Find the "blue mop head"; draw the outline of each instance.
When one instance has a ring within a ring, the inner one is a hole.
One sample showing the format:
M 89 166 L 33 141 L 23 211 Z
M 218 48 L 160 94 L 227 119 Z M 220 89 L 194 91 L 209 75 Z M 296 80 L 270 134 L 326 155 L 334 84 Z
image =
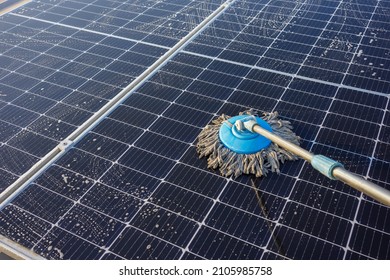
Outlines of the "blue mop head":
M 238 130 L 235 125 L 236 121 L 253 116 L 261 127 L 279 136 L 292 143 L 299 145 L 300 138 L 293 132 L 290 122 L 278 119 L 278 112 L 264 113 L 262 117 L 257 116 L 256 112 L 251 110 L 240 113 L 240 116 L 231 117 L 223 115 L 212 121 L 212 124 L 206 126 L 198 136 L 197 151 L 200 158 L 204 157 L 208 157 L 208 167 L 214 169 L 218 168 L 223 176 L 231 176 L 237 177 L 243 174 L 253 174 L 257 177 L 266 175 L 269 170 L 273 172 L 280 172 L 280 163 L 284 163 L 285 160 L 297 160 L 296 156 L 273 143 L 268 139 L 258 134 L 245 130 Z

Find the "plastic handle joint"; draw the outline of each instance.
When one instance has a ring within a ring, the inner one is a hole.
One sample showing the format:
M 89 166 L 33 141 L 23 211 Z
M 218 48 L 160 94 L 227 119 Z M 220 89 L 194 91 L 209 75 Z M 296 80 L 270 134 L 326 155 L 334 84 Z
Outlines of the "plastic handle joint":
M 311 161 L 311 165 L 312 165 L 314 169 L 318 170 L 321 173 L 329 178 L 334 180 L 337 179 L 333 176 L 333 172 L 334 168 L 339 167 L 344 167 L 342 164 L 325 156 L 321 155 L 314 155 Z

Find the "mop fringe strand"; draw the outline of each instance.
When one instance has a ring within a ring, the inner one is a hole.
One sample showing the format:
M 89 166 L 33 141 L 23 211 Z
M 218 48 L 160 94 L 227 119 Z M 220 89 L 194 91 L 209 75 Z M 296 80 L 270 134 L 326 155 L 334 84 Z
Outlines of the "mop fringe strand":
M 232 151 L 223 145 L 219 138 L 219 130 L 222 124 L 225 122 L 231 125 L 227 120 L 231 117 L 226 115 L 221 115 L 210 124 L 205 127 L 198 136 L 197 149 L 200 158 L 207 157 L 208 168 L 216 169 L 219 168 L 221 174 L 226 177 L 230 176 L 237 177 L 243 174 L 253 174 L 257 177 L 266 176 L 269 171 L 280 173 L 280 164 L 288 160 L 295 160 L 299 158 L 295 155 L 273 143 L 271 143 L 268 147 L 253 154 L 240 154 Z M 292 130 L 291 122 L 278 119 L 278 113 L 276 112 L 264 113 L 261 118 L 267 122 L 271 127 L 274 134 L 292 143 L 299 145 L 300 139 Z M 251 110 L 239 113 L 242 115 L 249 115 L 256 116 L 258 112 Z

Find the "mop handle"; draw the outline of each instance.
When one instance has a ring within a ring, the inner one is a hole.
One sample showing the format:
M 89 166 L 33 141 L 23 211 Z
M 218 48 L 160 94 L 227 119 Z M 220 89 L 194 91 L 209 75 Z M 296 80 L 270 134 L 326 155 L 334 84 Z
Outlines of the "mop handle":
M 281 147 L 311 163 L 313 167 L 331 179 L 337 179 L 343 182 L 359 191 L 384 204 L 390 207 L 390 191 L 383 188 L 345 169 L 342 164 L 335 161 L 322 155 L 316 155 L 294 144 L 287 141 L 271 132 L 264 129 L 253 120 L 244 121 L 245 128 L 252 132 L 255 132 L 267 138 Z

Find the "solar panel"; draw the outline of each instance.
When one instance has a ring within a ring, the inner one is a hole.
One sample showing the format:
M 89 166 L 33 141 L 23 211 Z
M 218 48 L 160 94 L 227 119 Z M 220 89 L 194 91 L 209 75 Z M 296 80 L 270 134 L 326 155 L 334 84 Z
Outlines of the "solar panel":
M 84 1 L 80 2 L 66 1 L 33 1 L 12 13 L 8 13 L 1 18 L 2 43 L 0 60 L 1 64 L 0 99 L 0 122 L 8 128 L 4 133 L 8 138 L 0 148 L 4 154 L 8 151 L 26 162 L 26 168 L 30 167 L 58 144 L 58 140 L 62 140 L 83 123 L 143 72 L 182 37 L 213 10 L 208 10 L 208 4 L 194 1 L 174 1 L 170 4 L 142 1 L 138 2 Z M 14 168 L 11 164 L 5 163 L 0 165 L 9 178 L 22 175 L 27 169 Z M 41 146 L 39 150 L 29 143 L 39 137 Z M 175 28 L 170 25 L 179 23 L 178 18 L 185 20 L 186 24 Z M 1 183 L 1 189 L 8 187 L 9 181 Z M 2 157 L 8 162 L 10 158 Z
M 200 130 L 219 114 L 235 115 L 249 107 L 259 110 L 278 111 L 283 118 L 291 121 L 305 148 L 343 162 L 348 169 L 389 189 L 389 128 L 388 29 L 388 2 L 351 0 L 345 1 L 315 0 L 311 1 L 255 0 L 232 2 L 181 50 L 131 93 L 129 97 L 27 186 L 4 204 L 0 214 L 0 234 L 49 259 L 388 259 L 390 255 L 389 209 L 342 183 L 325 178 L 301 160 L 282 165 L 281 173 L 259 178 L 244 176 L 235 179 L 222 177 L 215 171 L 207 169 L 205 160 L 197 158 L 195 142 Z M 3 54 L 0 59 L 8 63 L 0 85 L 14 94 L 0 110 L 2 151 L 0 166 L 6 186 L 15 180 L 56 144 L 73 131 L 191 30 L 221 5 L 219 1 L 131 1 L 124 3 L 117 1 L 53 1 L 33 2 L 0 19 L 5 22 Z M 51 99 L 38 90 L 50 86 Z M 34 46 L 27 51 L 20 45 L 28 43 Z M 44 69 L 61 69 L 48 75 Z M 24 64 L 23 59 L 30 60 L 33 65 Z

